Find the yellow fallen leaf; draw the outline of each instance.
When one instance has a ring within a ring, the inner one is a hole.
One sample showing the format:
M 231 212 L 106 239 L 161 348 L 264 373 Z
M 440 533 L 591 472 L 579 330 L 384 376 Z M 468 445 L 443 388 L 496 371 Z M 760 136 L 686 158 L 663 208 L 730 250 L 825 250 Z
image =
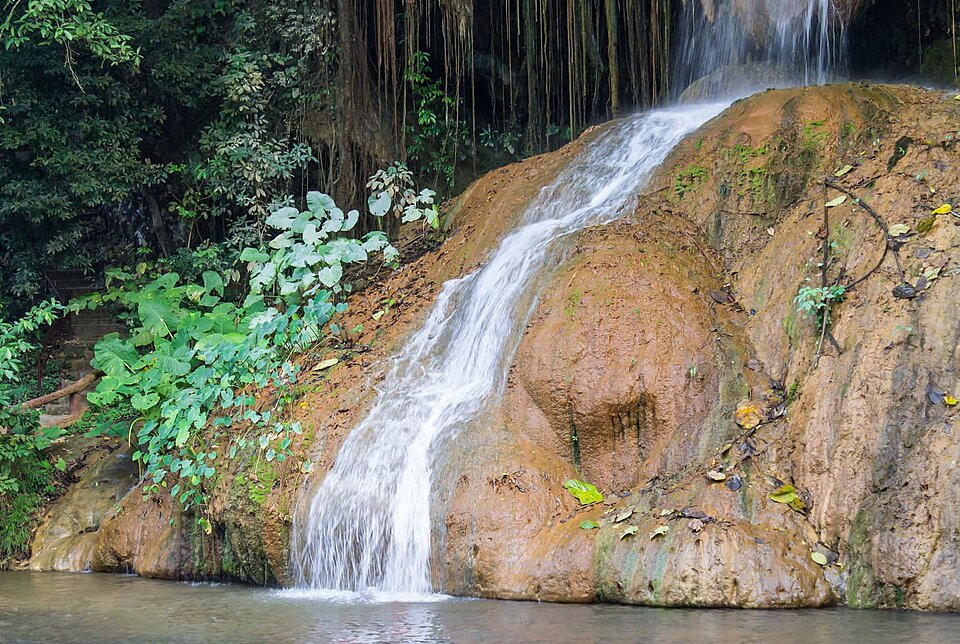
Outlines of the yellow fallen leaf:
M 853 166 L 849 165 L 845 165 L 836 171 L 835 174 L 836 177 L 841 177 L 853 170 Z
M 949 204 L 944 204 L 932 211 L 932 215 L 948 214 L 952 212 L 952 206 Z
M 811 559 L 816 563 L 821 566 L 826 566 L 828 562 L 827 557 L 823 553 L 817 552 L 811 552 Z
M 957 398 L 953 396 L 948 394 L 949 395 L 945 395 L 944 400 L 947 406 L 955 406 L 959 403 Z
M 749 402 L 740 405 L 736 411 L 734 419 L 737 424 L 745 429 L 751 429 L 759 425 L 763 418 L 762 409 L 755 403 Z
M 847 198 L 845 194 L 841 196 L 827 202 L 825 205 L 826 208 L 832 208 L 840 205 L 844 203 Z

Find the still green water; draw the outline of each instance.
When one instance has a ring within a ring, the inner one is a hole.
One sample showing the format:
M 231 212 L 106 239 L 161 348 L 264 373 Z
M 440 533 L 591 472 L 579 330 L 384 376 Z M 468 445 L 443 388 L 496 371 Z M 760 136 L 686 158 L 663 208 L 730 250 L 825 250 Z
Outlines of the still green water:
M 324 642 L 688 642 L 732 643 L 737 642 L 822 642 L 911 643 L 960 641 L 960 615 L 843 610 L 758 611 L 665 609 L 602 605 L 565 605 L 499 601 L 451 599 L 428 602 L 371 601 L 353 596 L 326 597 L 232 585 L 175 583 L 118 575 L 0 572 L 0 641 L 111 642 L 115 641 Z

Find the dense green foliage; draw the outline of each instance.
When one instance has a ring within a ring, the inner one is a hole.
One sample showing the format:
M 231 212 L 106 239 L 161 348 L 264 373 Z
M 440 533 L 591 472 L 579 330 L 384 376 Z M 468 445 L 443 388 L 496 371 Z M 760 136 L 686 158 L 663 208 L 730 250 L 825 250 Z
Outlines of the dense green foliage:
M 218 272 L 204 271 L 201 284 L 188 282 L 172 271 L 144 283 L 145 266 L 132 273 L 113 273 L 122 280 L 122 287 L 76 301 L 73 309 L 117 302 L 128 312 L 129 337 L 110 334 L 97 344 L 94 365 L 106 374 L 89 399 L 102 407 L 128 402 L 141 415 L 129 430 L 138 448 L 133 457 L 142 463 L 152 493 L 166 487 L 185 507 L 204 503 L 204 482 L 214 476 L 218 459 L 249 449 L 260 449 L 266 461 L 286 460 L 293 433 L 300 433 L 299 423 L 284 422 L 283 413 L 300 369 L 292 357 L 319 343 L 339 338 L 342 333 L 337 317 L 347 309 L 342 297 L 351 289 L 343 280 L 345 265 L 365 262 L 377 253 L 387 265 L 395 263 L 397 254 L 382 232 L 371 232 L 358 239 L 347 237 L 359 221 L 359 211 L 342 212 L 329 196 L 313 191 L 306 197 L 306 211 L 287 206 L 274 210 L 265 223 L 279 232 L 265 247 L 245 249 L 240 256 L 248 279 L 242 284 L 227 284 Z M 270 387 L 272 403 L 265 404 L 255 393 Z M 232 286 L 235 301 L 224 297 Z M 204 432 L 211 424 L 215 432 Z
M 51 464 L 44 451 L 56 434 L 50 435 L 38 431 L 38 414 L 34 411 L 22 411 L 16 408 L 14 399 L 25 369 L 27 360 L 36 350 L 36 335 L 43 326 L 52 324 L 62 307 L 50 300 L 32 309 L 21 318 L 11 323 L 0 320 L 0 564 L 23 552 L 30 543 L 29 521 L 50 487 Z

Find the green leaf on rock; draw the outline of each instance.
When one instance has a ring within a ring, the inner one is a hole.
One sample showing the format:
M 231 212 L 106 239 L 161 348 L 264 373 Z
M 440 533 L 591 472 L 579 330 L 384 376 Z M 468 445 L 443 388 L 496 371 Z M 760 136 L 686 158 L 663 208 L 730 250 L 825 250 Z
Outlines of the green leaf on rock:
M 581 480 L 571 479 L 566 481 L 563 485 L 582 505 L 590 505 L 602 501 L 604 497 L 595 486 Z
M 592 520 L 583 520 L 579 525 L 581 529 L 588 530 L 597 529 L 600 527 L 599 523 Z
M 789 484 L 785 484 L 774 490 L 770 495 L 770 499 L 778 503 L 789 505 L 795 501 L 800 500 L 793 485 Z
M 811 553 L 811 559 L 816 563 L 821 566 L 825 566 L 828 564 L 828 560 L 826 556 L 819 552 L 815 551 Z

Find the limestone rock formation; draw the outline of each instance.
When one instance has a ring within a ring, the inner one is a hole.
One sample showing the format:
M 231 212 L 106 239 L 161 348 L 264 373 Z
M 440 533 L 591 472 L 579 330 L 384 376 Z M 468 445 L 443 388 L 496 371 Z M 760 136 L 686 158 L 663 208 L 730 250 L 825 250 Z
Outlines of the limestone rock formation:
M 912 88 L 849 84 L 766 92 L 735 104 L 680 145 L 625 219 L 578 234 L 547 278 L 510 370 L 506 393 L 489 413 L 461 431 L 435 480 L 433 572 L 436 589 L 456 594 L 562 601 L 605 601 L 676 606 L 796 607 L 834 604 L 960 610 L 960 516 L 960 415 L 945 395 L 960 395 L 959 217 L 932 212 L 944 203 L 958 204 L 960 108 L 950 95 Z M 454 233 L 441 248 L 356 296 L 350 309 L 371 348 L 310 379 L 295 412 L 307 431 L 297 450 L 316 464 L 312 474 L 302 474 L 298 460 L 270 469 L 253 462 L 228 466 L 208 507 L 210 534 L 167 504 L 131 493 L 97 534 L 94 567 L 168 577 L 211 577 L 288 584 L 289 523 L 331 463 L 344 436 L 369 406 L 384 361 L 419 323 L 442 281 L 473 269 L 525 205 L 583 145 L 583 139 L 560 151 L 495 171 L 475 184 L 453 206 Z M 850 286 L 831 310 L 829 333 L 822 333 L 813 316 L 800 313 L 795 299 L 802 287 L 820 287 L 824 244 L 828 249 L 828 280 Z M 595 484 L 606 496 L 604 502 L 582 508 L 562 486 L 574 476 Z M 867 203 L 888 226 L 908 227 L 894 242 L 903 276 L 876 220 L 855 199 Z M 824 203 L 846 194 L 823 185 L 827 176 L 850 194 L 824 216 Z M 397 300 L 386 315 L 370 319 L 389 297 Z

